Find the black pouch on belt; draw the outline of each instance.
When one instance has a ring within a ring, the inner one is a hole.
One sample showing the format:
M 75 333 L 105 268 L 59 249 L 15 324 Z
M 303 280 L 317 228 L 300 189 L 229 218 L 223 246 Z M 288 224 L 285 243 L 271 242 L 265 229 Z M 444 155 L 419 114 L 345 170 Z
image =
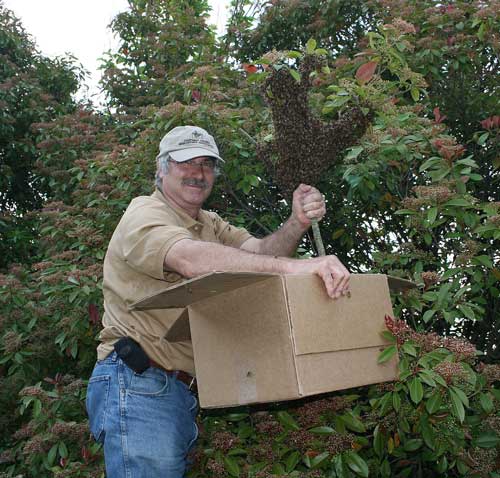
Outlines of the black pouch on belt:
M 143 373 L 150 365 L 150 359 L 139 344 L 136 341 L 129 337 L 123 337 L 114 344 L 114 348 L 119 358 L 121 358 L 125 364 L 135 372 L 139 374 Z

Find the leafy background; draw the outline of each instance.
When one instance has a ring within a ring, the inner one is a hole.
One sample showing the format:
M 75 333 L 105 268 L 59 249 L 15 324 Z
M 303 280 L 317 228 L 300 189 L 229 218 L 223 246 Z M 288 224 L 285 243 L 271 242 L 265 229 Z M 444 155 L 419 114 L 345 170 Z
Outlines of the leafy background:
M 71 99 L 84 76 L 73 58 L 50 60 L 42 56 L 16 17 L 0 4 L 0 182 L 0 269 L 0 407 L 0 476 L 52 477 L 103 476 L 102 450 L 89 437 L 84 406 L 86 382 L 95 361 L 95 348 L 102 310 L 102 262 L 110 235 L 131 198 L 152 191 L 157 144 L 166 131 L 180 124 L 197 124 L 209 130 L 217 139 L 227 163 L 207 206 L 259 236 L 275 230 L 290 211 L 256 153 L 255 143 L 272 139 L 273 127 L 262 89 L 263 80 L 274 67 L 294 71 L 306 52 L 326 59 L 330 67 L 316 73 L 309 99 L 311 109 L 325 121 L 341 116 L 351 104 L 367 101 L 374 110 L 373 124 L 358 144 L 345 152 L 342 163 L 332 167 L 319 185 L 327 198 L 329 213 L 321 225 L 328 252 L 337 254 L 352 272 L 382 272 L 415 280 L 419 289 L 394 298 L 395 318 L 386 317 L 388 346 L 379 361 L 400 354 L 399 380 L 298 402 L 204 414 L 200 418 L 201 437 L 190 476 L 206 477 L 499 476 L 499 405 L 500 265 L 499 96 L 500 2 L 471 1 L 440 2 L 403 0 L 337 1 L 274 0 L 270 2 L 233 1 L 226 35 L 218 39 L 206 23 L 208 4 L 202 0 L 129 0 L 130 10 L 117 15 L 110 27 L 122 39 L 119 49 L 104 54 L 102 85 L 108 103 L 104 112 Z M 313 243 L 306 237 L 298 255 L 313 253 Z

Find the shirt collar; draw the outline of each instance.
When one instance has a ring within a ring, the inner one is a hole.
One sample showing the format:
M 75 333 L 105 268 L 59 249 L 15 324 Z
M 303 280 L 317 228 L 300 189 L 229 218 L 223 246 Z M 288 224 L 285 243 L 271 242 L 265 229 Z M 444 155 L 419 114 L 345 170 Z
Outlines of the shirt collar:
M 188 229 L 199 225 L 203 226 L 204 222 L 204 218 L 206 214 L 204 210 L 200 209 L 198 216 L 198 220 L 193 218 L 183 210 L 177 206 L 173 204 L 170 200 L 166 198 L 162 191 L 157 187 L 151 196 L 152 197 L 161 200 L 167 207 L 175 212 L 182 220 Z

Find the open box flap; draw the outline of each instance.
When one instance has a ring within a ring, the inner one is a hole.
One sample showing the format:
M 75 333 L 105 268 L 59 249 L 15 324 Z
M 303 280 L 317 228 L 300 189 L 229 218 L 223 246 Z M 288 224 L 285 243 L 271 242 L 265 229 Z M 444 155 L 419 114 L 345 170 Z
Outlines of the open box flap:
M 129 308 L 132 310 L 141 310 L 175 308 L 182 308 L 199 301 L 216 295 L 243 287 L 276 276 L 276 274 L 243 272 L 239 273 L 225 272 L 212 272 L 189 280 L 187 280 L 146 297 L 132 304 Z
M 409 280 L 396 277 L 392 276 L 387 276 L 388 282 L 389 287 L 391 291 L 396 292 L 401 292 L 418 287 L 415 283 Z

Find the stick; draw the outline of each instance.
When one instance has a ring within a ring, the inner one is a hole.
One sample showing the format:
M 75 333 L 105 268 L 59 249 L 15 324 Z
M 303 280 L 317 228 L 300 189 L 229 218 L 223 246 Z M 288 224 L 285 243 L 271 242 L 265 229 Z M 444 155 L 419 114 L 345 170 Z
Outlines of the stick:
M 313 218 L 312 221 L 312 227 L 314 240 L 317 251 L 319 256 L 324 256 L 326 255 L 324 245 L 321 236 L 318 220 L 317 218 Z

